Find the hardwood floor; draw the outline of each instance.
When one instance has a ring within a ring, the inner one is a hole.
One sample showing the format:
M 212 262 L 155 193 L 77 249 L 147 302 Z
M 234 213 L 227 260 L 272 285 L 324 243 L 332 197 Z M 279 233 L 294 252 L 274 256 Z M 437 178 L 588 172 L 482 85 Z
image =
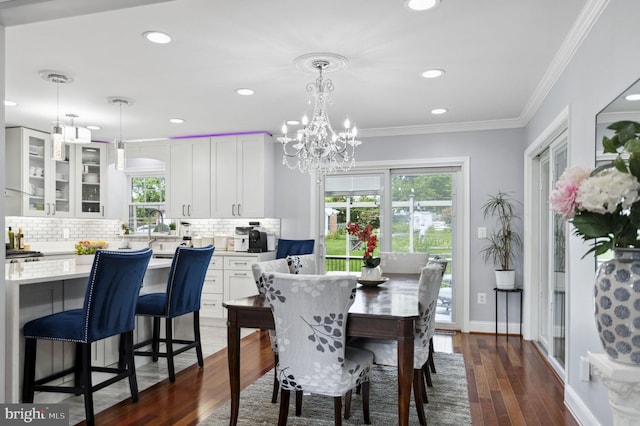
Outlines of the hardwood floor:
M 539 354 L 533 343 L 510 336 L 507 344 L 504 336 L 456 333 L 452 334 L 438 334 L 434 340 L 435 351 L 463 353 L 467 372 L 469 397 L 474 425 L 578 425 L 563 403 L 563 386 Z M 171 385 L 167 379 L 141 392 L 139 402 L 132 403 L 130 398 L 98 414 L 95 421 L 99 425 L 194 425 L 206 418 L 229 399 L 229 389 L 226 350 L 222 350 L 206 358 L 204 369 L 199 369 L 194 365 L 177 373 L 176 382 Z M 274 366 L 268 335 L 260 332 L 255 332 L 242 339 L 242 358 L 241 387 L 246 387 Z M 445 366 L 437 366 L 440 375 L 446 373 Z

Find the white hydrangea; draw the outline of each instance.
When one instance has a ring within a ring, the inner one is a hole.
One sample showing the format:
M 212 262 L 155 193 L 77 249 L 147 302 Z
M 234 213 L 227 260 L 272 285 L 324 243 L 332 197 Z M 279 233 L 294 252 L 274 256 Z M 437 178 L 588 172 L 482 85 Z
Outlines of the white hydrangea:
M 623 209 L 629 209 L 632 204 L 640 199 L 640 182 L 632 175 L 628 173 L 623 173 L 614 168 L 610 168 L 603 171 L 582 181 L 576 198 L 576 202 L 579 209 L 601 214 L 610 213 L 614 213 L 618 205 L 621 205 Z

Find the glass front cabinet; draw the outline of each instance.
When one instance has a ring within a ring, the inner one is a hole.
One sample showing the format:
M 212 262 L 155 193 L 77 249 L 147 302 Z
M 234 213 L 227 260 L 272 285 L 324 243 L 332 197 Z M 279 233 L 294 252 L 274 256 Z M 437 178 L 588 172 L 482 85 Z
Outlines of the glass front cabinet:
M 107 144 L 92 143 L 85 145 L 77 145 L 76 159 L 76 183 L 77 189 L 76 193 L 79 197 L 78 206 L 76 213 L 76 217 L 90 217 L 103 218 L 105 214 L 106 178 L 106 152 Z
M 6 186 L 5 191 L 6 211 L 7 215 L 48 216 L 68 217 L 73 215 L 73 201 L 74 189 L 71 183 L 73 174 L 71 165 L 74 160 L 74 151 L 72 147 L 65 146 L 64 160 L 58 161 L 53 160 L 50 134 L 26 128 L 7 128 L 6 133 Z
M 64 144 L 63 160 L 54 160 L 50 134 L 26 128 L 16 127 L 6 129 L 5 211 L 7 215 L 20 216 L 64 217 L 103 217 L 104 212 L 106 161 L 106 145 L 97 143 L 84 145 Z

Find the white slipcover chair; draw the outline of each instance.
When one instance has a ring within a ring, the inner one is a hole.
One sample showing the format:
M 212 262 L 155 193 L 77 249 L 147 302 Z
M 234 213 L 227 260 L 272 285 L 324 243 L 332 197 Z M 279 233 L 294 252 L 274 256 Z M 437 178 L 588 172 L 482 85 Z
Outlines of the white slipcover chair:
M 437 297 L 442 279 L 444 266 L 437 262 L 429 262 L 421 271 L 417 290 L 420 316 L 415 325 L 413 389 L 416 407 L 421 425 L 427 424 L 423 405 L 426 399 L 426 391 L 423 379 L 423 368 L 430 356 L 430 340 L 433 334 Z M 375 364 L 392 365 L 398 365 L 396 340 L 374 339 L 360 338 L 351 343 L 374 353 L 374 360 Z
M 260 294 L 265 294 L 264 284 L 262 281 L 262 274 L 268 272 L 276 272 L 289 273 L 289 268 L 287 260 L 288 259 L 282 258 L 273 260 L 260 262 L 252 264 L 252 273 L 257 287 Z M 268 330 L 269 334 L 272 351 L 274 355 L 275 363 L 276 365 L 278 362 L 278 350 L 275 335 L 275 330 Z M 275 374 L 274 379 L 272 395 L 272 403 L 276 403 L 279 387 L 277 376 Z
M 363 408 L 365 424 L 369 424 L 368 396 L 370 371 L 374 358 L 371 352 L 347 345 L 346 329 L 348 312 L 355 299 L 356 277 L 347 275 L 298 275 L 273 272 L 263 274 L 266 296 L 273 312 L 276 328 L 279 361 L 276 368 L 281 390 L 281 395 L 279 424 L 284 425 L 287 419 L 290 391 L 304 392 L 334 397 L 335 425 L 341 425 L 342 395 L 346 395 L 345 418 L 349 418 L 350 398 L 353 389 L 362 384 Z
M 426 253 L 414 253 L 392 252 L 380 252 L 380 257 L 381 261 L 380 266 L 383 274 L 388 273 L 410 273 L 419 274 L 422 268 L 427 264 L 429 255 Z

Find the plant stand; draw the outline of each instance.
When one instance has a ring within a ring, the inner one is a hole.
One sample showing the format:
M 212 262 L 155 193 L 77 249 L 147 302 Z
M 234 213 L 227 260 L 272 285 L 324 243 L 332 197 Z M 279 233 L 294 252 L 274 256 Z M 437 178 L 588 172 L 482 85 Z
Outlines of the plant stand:
M 509 293 L 515 293 L 519 294 L 520 300 L 520 321 L 519 334 L 522 338 L 522 323 L 523 293 L 523 289 L 519 288 L 510 289 L 498 288 L 497 287 L 493 289 L 495 293 L 495 335 L 498 336 L 498 293 L 503 292 L 505 293 L 505 301 L 506 313 L 505 317 L 506 335 L 508 341 L 508 324 L 509 322 L 508 315 Z

